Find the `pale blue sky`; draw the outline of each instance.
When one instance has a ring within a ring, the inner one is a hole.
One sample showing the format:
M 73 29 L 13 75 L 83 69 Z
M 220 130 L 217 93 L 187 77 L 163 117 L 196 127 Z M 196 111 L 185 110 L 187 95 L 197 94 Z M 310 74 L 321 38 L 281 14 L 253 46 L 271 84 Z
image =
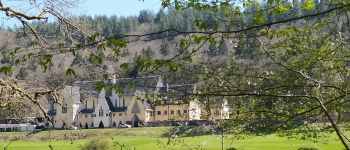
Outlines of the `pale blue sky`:
M 78 8 L 72 11 L 73 14 L 78 15 L 84 14 L 93 16 L 98 15 L 109 15 L 107 16 L 114 15 L 121 16 L 138 15 L 140 10 L 146 9 L 151 10 L 155 11 L 154 12 L 158 11 L 161 7 L 161 0 L 146 0 L 142 1 L 138 0 L 82 0 L 82 4 L 79 4 Z
M 99 15 L 105 15 L 109 16 L 113 15 L 122 16 L 138 15 L 140 11 L 144 9 L 151 10 L 157 12 L 161 7 L 161 0 L 146 0 L 142 1 L 138 0 L 82 0 L 76 7 L 69 10 L 70 14 L 75 16 L 84 15 L 94 16 Z M 3 2 L 5 6 L 9 6 L 19 11 L 28 12 L 31 14 L 36 15 L 40 13 L 36 7 L 29 5 L 28 1 L 18 0 L 4 0 Z M 18 20 L 9 18 L 5 16 L 3 12 L 0 12 L 0 26 L 5 27 L 9 27 L 20 26 L 20 22 Z

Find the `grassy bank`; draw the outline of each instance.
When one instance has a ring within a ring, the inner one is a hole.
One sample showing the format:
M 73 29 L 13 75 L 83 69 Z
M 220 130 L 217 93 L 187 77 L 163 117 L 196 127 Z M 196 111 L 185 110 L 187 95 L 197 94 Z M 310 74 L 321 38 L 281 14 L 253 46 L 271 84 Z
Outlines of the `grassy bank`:
M 18 141 L 13 142 L 8 148 L 8 150 L 45 150 L 50 149 L 49 144 L 56 150 L 78 150 L 80 146 L 94 138 L 97 138 L 109 141 L 110 145 L 114 149 L 119 149 L 123 144 L 126 148 L 147 149 L 155 150 L 160 149 L 185 149 L 189 147 L 193 149 L 200 148 L 210 150 L 221 149 L 221 135 L 209 135 L 190 137 L 184 137 L 172 139 L 169 142 L 169 138 L 162 136 L 169 128 L 133 128 L 131 129 L 95 129 L 87 130 L 65 131 L 51 131 L 50 136 L 55 138 L 57 140 L 50 140 L 43 138 L 49 135 L 48 131 L 41 132 L 27 137 Z M 285 137 L 279 137 L 274 134 L 265 136 L 254 136 L 238 140 L 230 140 L 231 135 L 226 135 L 224 141 L 225 148 L 236 147 L 234 148 L 245 150 L 296 150 L 301 147 L 315 147 L 321 150 L 338 150 L 342 149 L 342 145 L 333 132 L 327 139 L 327 143 L 320 142 L 316 143 L 309 141 L 294 139 L 289 139 Z M 71 135 L 75 135 L 80 138 L 75 139 L 70 137 Z M 15 133 L 14 135 L 20 136 L 25 133 Z M 1 147 L 9 143 L 8 141 L 2 143 Z M 9 135 L 11 133 L 4 133 Z

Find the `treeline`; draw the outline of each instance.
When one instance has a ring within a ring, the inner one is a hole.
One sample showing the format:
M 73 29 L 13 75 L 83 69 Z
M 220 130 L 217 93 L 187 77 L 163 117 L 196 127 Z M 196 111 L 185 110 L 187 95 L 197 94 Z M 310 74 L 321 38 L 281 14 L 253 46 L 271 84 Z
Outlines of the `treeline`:
M 217 12 L 201 10 L 187 9 L 183 10 L 167 9 L 168 10 L 160 9 L 157 13 L 149 10 L 141 10 L 138 16 L 126 16 L 128 17 L 114 15 L 109 17 L 104 15 L 92 17 L 90 16 L 81 16 L 70 19 L 84 24 L 88 31 L 101 33 L 102 36 L 106 38 L 121 36 L 131 32 L 146 31 L 150 33 L 170 29 L 176 29 L 183 32 L 203 30 L 235 30 L 240 29 L 258 24 L 275 22 L 283 19 L 297 17 L 314 13 L 321 12 L 327 9 L 326 1 L 313 0 L 317 7 L 316 11 L 307 11 L 305 3 L 305 0 L 293 0 L 293 6 L 282 6 L 288 8 L 287 12 L 282 12 L 278 16 L 279 12 L 265 11 L 266 10 L 276 10 L 283 11 L 283 9 L 271 9 L 280 6 L 273 5 L 269 5 L 267 1 L 262 1 L 260 5 L 252 3 L 252 5 L 245 10 L 240 10 L 243 9 L 238 7 L 229 9 L 229 13 L 235 13 L 235 11 L 244 12 L 243 15 L 233 15 L 230 17 L 225 16 L 225 12 Z M 37 22 L 32 24 L 34 25 L 37 31 L 46 36 L 53 36 L 60 34 L 58 22 L 47 23 Z M 235 53 L 239 56 L 251 56 L 252 52 L 257 44 L 250 39 L 246 38 L 247 39 L 239 39 L 238 47 Z M 173 36 L 166 36 L 167 40 L 162 39 L 162 48 L 161 53 L 165 55 L 169 52 L 165 51 L 169 41 L 172 40 Z M 213 52 L 213 45 L 207 54 L 225 54 L 222 52 Z M 140 29 L 141 24 L 148 24 L 144 29 Z M 80 41 L 85 41 L 81 39 L 77 39 Z M 290 7 L 294 9 L 289 9 Z
M 231 21 L 225 17 L 225 12 L 202 11 L 191 9 L 181 10 L 169 9 L 165 10 L 161 9 L 156 13 L 149 10 L 141 10 L 138 16 L 126 16 L 128 17 L 114 15 L 110 16 L 103 15 L 99 16 L 79 16 L 72 19 L 85 23 L 89 29 L 100 32 L 106 37 L 111 37 L 126 34 L 126 33 L 135 31 L 142 24 L 146 23 L 151 25 L 151 31 L 154 32 L 167 29 L 176 29 L 182 31 L 195 31 L 203 28 L 198 28 L 198 20 L 204 21 L 205 27 L 209 30 L 214 28 L 218 30 L 228 30 L 233 27 L 237 27 L 237 24 L 249 26 L 257 22 L 261 22 L 268 23 L 277 21 L 288 18 L 305 15 L 313 13 L 321 12 L 327 9 L 326 2 L 324 1 L 314 0 L 317 7 L 317 11 L 303 11 L 303 7 L 308 7 L 301 4 L 303 4 L 305 0 L 293 0 L 294 9 L 288 9 L 288 12 L 281 12 L 281 15 L 276 15 L 276 12 L 264 11 L 279 6 L 269 5 L 266 1 L 262 1 L 260 5 L 256 5 L 252 4 L 247 10 L 240 10 L 243 8 L 231 8 L 230 13 L 234 13 L 235 11 L 248 12 L 240 16 L 233 16 Z M 53 36 L 53 35 L 57 34 L 58 24 L 57 22 L 47 23 L 37 22 L 33 24 L 39 32 L 45 34 Z M 261 16 L 265 16 L 266 20 L 259 20 Z M 293 6 L 283 6 L 286 7 L 291 7 Z M 221 22 L 218 25 L 217 22 Z
M 316 11 L 308 11 L 302 7 L 307 7 L 304 0 L 293 0 L 293 6 L 283 6 L 286 7 L 291 7 L 294 9 L 289 9 L 279 15 L 270 11 L 264 11 L 277 7 L 276 5 L 270 5 L 265 1 L 261 1 L 262 5 L 253 4 L 245 10 L 241 8 L 230 8 L 229 13 L 234 14 L 228 17 L 224 12 L 220 12 L 190 9 L 181 10 L 169 9 L 161 9 L 156 12 L 145 10 L 140 11 L 139 15 L 131 16 L 108 16 L 104 15 L 100 16 L 80 16 L 66 19 L 82 27 L 91 34 L 98 32 L 105 38 L 116 37 L 134 32 L 138 33 L 142 33 L 146 32 L 151 33 L 169 29 L 176 29 L 180 31 L 187 32 L 191 31 L 232 30 L 241 29 L 259 24 L 276 22 L 277 21 L 324 11 L 327 10 L 325 1 L 314 0 L 317 7 Z M 229 56 L 227 52 L 232 51 L 235 56 L 244 59 L 259 59 L 254 57 L 255 51 L 259 49 L 259 44 L 253 38 L 247 37 L 241 37 L 235 41 L 224 41 L 216 43 L 210 43 L 204 47 L 205 55 L 216 60 L 215 56 Z M 174 36 L 170 36 L 164 35 L 167 37 L 159 39 L 161 44 L 158 46 L 144 47 L 144 49 L 135 54 L 133 49 L 125 49 L 121 52 L 123 57 L 131 54 L 134 58 L 129 60 L 136 62 L 144 58 L 152 58 L 157 54 L 164 56 L 177 53 L 187 53 L 182 51 L 184 49 L 181 44 L 176 45 L 176 41 L 174 40 Z M 60 26 L 60 22 L 35 22 L 31 24 L 40 34 L 51 38 L 54 42 L 57 36 L 63 34 Z M 85 64 L 87 60 L 78 54 L 74 59 L 73 64 Z M 126 76 L 136 76 L 138 73 L 138 66 L 132 66 Z M 346 30 L 343 24 L 347 24 L 346 19 L 341 19 L 339 25 L 341 30 Z M 27 76 L 27 72 L 23 69 L 19 71 L 19 77 L 23 78 Z M 77 36 L 73 38 L 81 42 L 86 42 L 82 36 Z M 108 57 L 105 59 L 113 61 L 116 58 L 105 56 L 101 51 L 101 57 Z M 0 60 L 3 64 L 8 62 L 8 58 L 5 57 Z M 253 35 L 257 33 L 260 29 L 248 31 Z M 235 11 L 245 12 L 240 15 L 235 15 Z M 297 24 L 300 22 L 294 21 L 288 22 Z M 14 29 L 6 29 L 9 31 L 17 31 Z M 231 45 L 233 42 L 237 45 Z M 155 47 L 160 48 L 155 50 Z

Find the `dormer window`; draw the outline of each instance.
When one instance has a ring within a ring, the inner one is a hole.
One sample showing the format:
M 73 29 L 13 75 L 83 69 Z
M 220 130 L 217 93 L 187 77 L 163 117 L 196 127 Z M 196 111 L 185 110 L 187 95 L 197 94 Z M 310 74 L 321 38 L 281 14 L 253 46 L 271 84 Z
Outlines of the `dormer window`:
M 68 108 L 67 104 L 63 104 L 62 107 L 62 113 L 67 113 Z

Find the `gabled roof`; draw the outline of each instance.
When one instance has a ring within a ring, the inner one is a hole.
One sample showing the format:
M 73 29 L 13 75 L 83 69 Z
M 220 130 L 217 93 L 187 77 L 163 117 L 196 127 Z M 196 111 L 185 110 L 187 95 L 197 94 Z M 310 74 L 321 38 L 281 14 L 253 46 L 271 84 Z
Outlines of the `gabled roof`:
M 134 105 L 131 110 L 131 113 L 140 113 L 140 108 L 137 102 L 135 103 L 134 104 Z
M 109 107 L 109 110 L 112 112 L 123 112 L 127 110 L 127 107 L 114 107 L 110 98 L 109 97 L 105 97 L 107 103 Z

